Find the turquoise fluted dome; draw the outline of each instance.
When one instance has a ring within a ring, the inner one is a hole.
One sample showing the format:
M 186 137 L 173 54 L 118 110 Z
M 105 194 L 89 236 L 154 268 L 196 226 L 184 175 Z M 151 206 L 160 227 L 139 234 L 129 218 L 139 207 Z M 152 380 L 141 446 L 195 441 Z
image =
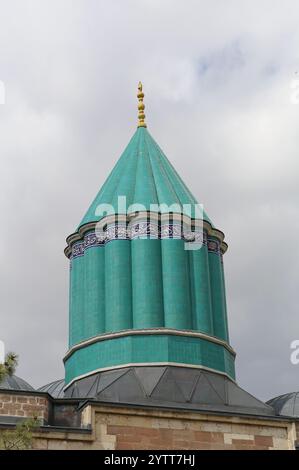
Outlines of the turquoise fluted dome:
M 70 261 L 70 296 L 69 349 L 65 357 L 66 389 L 76 381 L 102 371 L 133 366 L 155 366 L 166 365 L 205 369 L 234 378 L 234 352 L 229 344 L 223 266 L 222 257 L 227 248 L 223 233 L 215 228 L 204 211 L 201 212 L 202 230 L 199 249 L 187 248 L 196 239 L 194 225 L 199 213 L 194 211 L 196 200 L 145 127 L 139 127 L 74 233 L 68 237 L 65 252 Z M 119 197 L 126 197 L 126 207 L 119 207 Z M 109 211 L 109 207 L 115 208 L 115 215 Z
M 148 211 L 153 204 L 161 205 L 161 212 L 167 212 L 166 206 L 178 204 L 187 215 L 195 216 L 193 211 L 197 200 L 191 193 L 161 149 L 145 127 L 139 127 L 96 197 L 78 227 L 80 227 L 87 223 L 99 220 L 100 216 L 96 216 L 96 209 L 101 204 L 109 204 L 117 208 L 118 196 L 125 196 L 127 201 L 127 206 L 142 204 Z M 190 214 L 183 210 L 186 205 L 190 206 L 192 213 Z M 203 216 L 204 220 L 210 221 L 207 215 L 203 211 Z

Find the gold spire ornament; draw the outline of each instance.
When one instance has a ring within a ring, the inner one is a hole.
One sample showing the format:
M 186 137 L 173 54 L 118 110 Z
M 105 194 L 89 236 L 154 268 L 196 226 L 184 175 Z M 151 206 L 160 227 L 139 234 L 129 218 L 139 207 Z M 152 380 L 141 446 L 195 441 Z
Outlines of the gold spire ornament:
M 144 94 L 142 90 L 142 84 L 143 83 L 139 82 L 138 87 L 138 95 L 137 93 L 138 101 L 138 126 L 136 127 L 147 127 L 146 123 L 145 122 L 145 116 L 144 112 L 145 106 L 143 102 Z

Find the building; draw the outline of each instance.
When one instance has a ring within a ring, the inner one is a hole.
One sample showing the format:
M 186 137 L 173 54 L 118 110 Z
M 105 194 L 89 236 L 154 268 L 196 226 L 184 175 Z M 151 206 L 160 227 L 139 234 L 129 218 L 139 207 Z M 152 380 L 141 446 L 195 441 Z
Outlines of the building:
M 36 413 L 44 423 L 35 436 L 34 447 L 44 449 L 256 449 L 294 449 L 296 439 L 295 417 L 283 416 L 270 404 L 265 404 L 240 388 L 235 379 L 235 353 L 229 342 L 223 261 L 227 247 L 223 233 L 214 225 L 190 192 L 147 129 L 145 120 L 142 85 L 138 84 L 138 127 L 128 145 L 75 231 L 67 239 L 66 255 L 70 261 L 70 291 L 69 348 L 64 358 L 65 378 L 36 390 L 20 379 L 11 376 L 0 387 L 0 422 L 3 427 L 14 426 L 18 420 Z

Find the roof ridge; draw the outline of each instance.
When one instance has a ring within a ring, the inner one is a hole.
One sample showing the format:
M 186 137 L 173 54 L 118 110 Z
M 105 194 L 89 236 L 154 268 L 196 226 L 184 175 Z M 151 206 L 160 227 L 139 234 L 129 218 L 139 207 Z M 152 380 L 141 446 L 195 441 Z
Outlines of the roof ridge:
M 179 203 L 180 201 L 174 188 L 166 171 L 165 170 L 164 166 L 162 163 L 161 158 L 157 158 L 156 156 L 156 161 L 161 173 L 163 174 L 166 179 L 168 185 L 168 189 L 172 192 L 176 199 L 177 200 L 172 203 Z M 152 144 L 153 143 L 155 147 L 156 145 L 156 144 L 155 140 L 151 137 L 150 133 L 147 133 L 148 140 L 149 138 Z M 163 171 L 161 172 L 161 168 Z
M 149 134 L 159 154 L 163 167 L 167 173 L 168 175 L 168 168 L 166 167 L 170 167 L 174 175 L 180 184 L 189 196 L 190 198 L 194 200 L 194 202 L 197 202 L 196 198 L 193 195 L 175 169 L 161 148 L 156 141 L 152 138 L 150 134 Z
M 134 144 L 133 150 L 130 147 L 130 152 L 127 158 L 127 161 L 125 167 L 128 170 L 129 166 L 133 165 L 135 175 L 136 171 L 138 162 L 138 152 L 140 141 L 140 133 L 138 128 L 134 135 L 134 139 L 135 140 L 131 139 L 129 146 Z M 112 205 L 116 203 L 115 198 L 118 198 L 120 196 L 126 196 L 127 200 L 126 202 L 127 206 L 131 204 L 134 198 L 134 191 L 132 190 L 128 198 L 128 194 L 121 194 L 122 190 L 120 189 L 121 183 L 127 178 L 131 176 L 127 171 L 125 171 L 120 175 L 117 186 L 116 185 L 112 199 L 108 202 Z M 130 196 L 131 196 L 132 201 L 130 200 Z M 136 178 L 135 183 L 136 185 Z M 144 128 L 139 128 L 142 129 Z

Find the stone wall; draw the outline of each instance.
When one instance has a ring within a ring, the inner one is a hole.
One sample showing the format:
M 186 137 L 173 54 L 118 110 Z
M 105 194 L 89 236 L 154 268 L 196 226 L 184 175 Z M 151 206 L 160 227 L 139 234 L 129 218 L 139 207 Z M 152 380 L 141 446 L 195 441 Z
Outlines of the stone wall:
M 5 393 L 0 393 L 0 415 L 5 416 L 18 417 L 22 417 L 26 418 L 35 416 L 40 419 L 43 423 L 47 423 L 49 411 L 49 406 L 47 398 L 42 396 L 27 394 L 11 393 L 7 392 Z
M 54 432 L 46 430 L 36 435 L 35 447 L 41 449 L 92 449 L 121 450 L 158 449 L 168 450 L 183 449 L 188 450 L 207 449 L 216 450 L 220 449 L 243 450 L 294 449 L 294 443 L 296 439 L 295 424 L 287 420 L 254 418 L 235 416 L 214 415 L 196 412 L 170 411 L 108 406 L 99 406 L 95 404 L 86 406 L 82 414 L 82 426 L 90 426 L 91 430 L 80 433 Z
M 297 420 L 295 424 L 296 428 L 296 433 L 297 439 L 295 443 L 296 446 L 299 451 L 299 420 Z
M 203 412 L 170 411 L 159 409 L 105 405 L 89 403 L 82 410 L 78 410 L 78 404 L 69 401 L 57 400 L 52 400 L 45 394 L 34 392 L 8 392 L 0 391 L 0 414 L 3 423 L 13 417 L 29 417 L 36 416 L 49 426 L 39 428 L 35 434 L 34 449 L 94 449 L 117 450 L 162 449 L 168 450 L 183 449 L 187 450 L 206 449 L 264 450 L 271 449 L 294 449 L 296 441 L 296 425 L 299 433 L 299 422 L 277 418 L 247 417 L 243 415 L 214 414 Z

